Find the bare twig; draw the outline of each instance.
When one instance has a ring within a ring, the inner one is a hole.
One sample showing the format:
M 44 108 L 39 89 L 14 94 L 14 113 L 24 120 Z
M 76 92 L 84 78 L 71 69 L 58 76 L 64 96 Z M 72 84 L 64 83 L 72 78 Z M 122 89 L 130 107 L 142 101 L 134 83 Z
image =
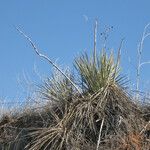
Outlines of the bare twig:
M 123 46 L 124 37 L 121 41 L 120 45 L 119 46 L 117 57 L 117 60 L 115 68 L 114 77 L 114 82 L 115 80 L 115 79 L 118 67 L 120 63 L 121 52 L 122 44 Z
M 136 77 L 137 75 L 136 80 L 137 80 L 136 83 L 136 87 L 137 95 L 136 97 L 138 100 L 139 96 L 139 91 L 140 77 L 141 67 L 142 67 L 147 64 L 150 64 L 150 61 L 145 62 L 141 62 L 143 49 L 143 45 L 146 38 L 150 36 L 150 31 L 147 32 L 147 30 L 150 26 L 150 23 L 148 23 L 145 27 L 144 29 L 140 43 L 138 45 L 138 50 L 137 48 L 138 54 L 137 58 L 138 56 L 137 70 Z
M 109 35 L 109 34 L 113 28 L 113 26 L 109 26 L 111 27 L 106 27 L 104 32 L 101 33 L 101 35 L 103 39 L 103 49 L 106 49 L 106 45 Z
M 55 68 L 64 76 L 66 76 L 64 77 L 68 79 L 68 80 L 75 88 L 79 93 L 79 94 L 83 95 L 82 94 L 80 90 L 77 86 L 64 72 L 53 62 L 51 60 L 48 56 L 45 55 L 40 53 L 38 48 L 37 48 L 35 44 L 31 39 L 31 38 L 24 33 L 20 28 L 16 27 L 17 31 L 27 39 L 35 51 L 38 56 L 46 60 L 47 61 Z
M 144 66 L 142 65 L 150 64 L 150 61 L 146 61 L 148 62 L 144 62 L 140 64 L 140 67 Z
M 104 118 L 103 117 L 100 128 L 99 135 L 97 143 L 97 147 L 96 150 L 100 149 L 99 148 L 99 147 L 101 140 L 101 134 L 104 122 Z
M 140 133 L 141 135 L 147 128 L 149 124 L 150 126 L 150 120 L 143 128 Z
M 123 38 L 120 43 L 117 56 L 117 67 L 119 65 L 120 61 L 121 53 L 121 49 L 123 44 L 124 38 Z
M 98 22 L 99 21 L 95 20 L 94 33 L 94 51 L 93 56 L 94 54 L 93 58 L 94 56 L 94 64 L 96 64 L 96 51 L 97 37 L 97 30 Z

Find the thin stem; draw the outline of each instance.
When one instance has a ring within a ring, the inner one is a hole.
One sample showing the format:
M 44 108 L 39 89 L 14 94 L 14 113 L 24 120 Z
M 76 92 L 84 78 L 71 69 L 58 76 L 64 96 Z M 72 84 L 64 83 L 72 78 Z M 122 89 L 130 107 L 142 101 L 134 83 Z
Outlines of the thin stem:
M 101 140 L 101 134 L 104 122 L 104 118 L 103 117 L 102 122 L 100 128 L 99 135 L 98 139 L 97 146 L 96 150 L 100 149 L 99 148 L 99 147 Z
M 58 70 L 61 74 L 65 76 L 65 78 L 69 79 L 68 80 L 75 88 L 79 93 L 80 94 L 82 95 L 82 93 L 81 93 L 79 88 L 78 88 L 76 84 L 75 86 L 75 83 L 62 71 L 56 64 L 51 61 L 49 57 L 45 55 L 40 53 L 39 50 L 29 36 L 28 36 L 21 30 L 17 27 L 16 26 L 17 31 L 27 39 L 35 51 L 38 56 L 45 59 L 47 62 L 48 60 L 48 64 L 49 63 Z
M 138 46 L 137 53 L 138 51 L 137 58 L 138 58 L 137 67 L 136 82 L 136 89 L 137 93 L 136 97 L 138 100 L 139 96 L 139 90 L 140 80 L 140 76 L 141 68 L 143 65 L 150 64 L 150 61 L 145 62 L 141 62 L 143 49 L 144 40 L 148 37 L 150 36 L 150 32 L 147 32 L 147 30 L 150 25 L 150 23 L 148 23 L 145 27 L 143 32 L 141 40 Z
M 141 131 L 140 134 L 141 135 L 146 129 L 150 123 L 150 120 L 144 127 Z
M 117 56 L 117 60 L 115 68 L 114 77 L 114 81 L 115 81 L 117 70 L 120 63 L 121 51 L 121 50 L 123 43 L 124 39 L 122 39 L 119 47 Z
M 94 59 L 94 65 L 96 65 L 96 52 L 97 38 L 97 30 L 98 22 L 99 21 L 95 20 L 94 33 L 94 51 L 93 55 Z

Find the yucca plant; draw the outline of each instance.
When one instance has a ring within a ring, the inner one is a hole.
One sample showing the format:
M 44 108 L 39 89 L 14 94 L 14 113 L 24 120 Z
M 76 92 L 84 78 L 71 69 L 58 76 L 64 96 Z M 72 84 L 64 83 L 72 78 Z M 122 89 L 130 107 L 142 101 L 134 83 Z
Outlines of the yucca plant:
M 65 146 L 59 145 L 65 142 L 64 135 L 69 138 L 76 138 L 77 135 L 81 135 L 80 137 L 84 137 L 85 141 L 91 142 L 96 140 L 98 135 L 100 122 L 101 122 L 102 118 L 106 115 L 104 111 L 105 105 L 107 101 L 107 97 L 110 91 L 108 87 L 115 85 L 117 86 L 118 82 L 118 78 L 119 70 L 118 66 L 114 61 L 113 54 L 111 54 L 109 58 L 103 49 L 101 56 L 96 56 L 96 60 L 94 64 L 94 58 L 89 59 L 87 54 L 83 55 L 75 60 L 76 68 L 78 71 L 84 86 L 83 93 L 84 97 L 73 91 L 73 87 L 70 84 L 65 78 L 61 78 L 61 80 L 54 78 L 51 80 L 47 80 L 42 88 L 42 95 L 51 102 L 54 102 L 55 107 L 51 107 L 53 108 L 56 114 L 55 116 L 60 116 L 59 113 L 61 113 L 61 119 L 55 125 L 43 130 L 39 130 L 37 133 L 39 134 L 36 139 L 37 142 L 32 142 L 33 146 L 30 148 L 35 148 L 39 149 L 44 146 L 47 147 L 57 147 L 58 150 Z M 79 138 L 77 143 L 81 143 L 81 139 Z M 90 140 L 90 135 L 94 139 Z M 60 131 L 60 123 L 62 128 Z M 43 140 L 47 137 L 45 141 Z M 55 128 L 55 133 L 54 131 Z
M 96 92 L 102 88 L 112 84 L 119 84 L 119 72 L 120 70 L 118 62 L 115 62 L 113 53 L 112 52 L 108 58 L 108 55 L 107 55 L 105 50 L 101 50 L 103 51 L 98 55 L 90 57 L 88 57 L 87 53 L 84 54 L 80 57 L 75 60 L 75 66 L 80 76 L 81 80 L 82 87 L 84 91 L 93 92 L 91 93 Z
M 30 112 L 28 113 L 19 114 L 13 121 L 0 125 L 0 148 L 7 149 L 8 145 L 8 142 L 12 144 L 10 149 L 20 149 L 39 150 L 50 150 L 48 149 L 57 150 L 91 150 L 114 149 L 127 149 L 141 147 L 141 149 L 149 146 L 146 142 L 144 134 L 145 130 L 148 128 L 149 122 L 148 124 L 143 121 L 143 117 L 139 116 L 144 112 L 141 112 L 142 108 L 138 107 L 138 104 L 134 103 L 132 98 L 125 90 L 122 85 L 124 84 L 124 78 L 120 74 L 120 48 L 118 52 L 117 60 L 111 51 L 109 56 L 104 48 L 98 55 L 96 49 L 96 35 L 97 21 L 95 27 L 94 50 L 92 56 L 90 56 L 86 53 L 75 59 L 74 65 L 78 72 L 78 77 L 68 72 L 63 71 L 45 55 L 41 54 L 31 39 L 20 30 L 19 31 L 30 43 L 34 49 L 36 54 L 50 63 L 57 71 L 51 78 L 47 78 L 39 89 L 38 97 L 40 94 L 42 102 L 44 99 L 47 103 L 43 106 L 37 107 L 36 110 L 32 108 Z M 146 114 L 145 119 L 147 120 L 148 116 Z M 7 138 L 12 135 L 12 138 Z M 3 119 L 0 124 L 4 121 Z M 79 87 L 81 87 L 81 91 Z
M 83 93 L 85 95 L 85 99 L 81 102 L 77 108 L 76 115 L 77 120 L 76 126 L 78 126 L 83 133 L 86 139 L 92 137 L 94 141 L 100 142 L 100 137 L 102 136 L 104 138 L 111 134 L 118 134 L 120 129 L 121 130 L 120 134 L 124 134 L 130 131 L 139 128 L 135 125 L 127 129 L 124 127 L 129 125 L 123 123 L 120 119 L 124 120 L 128 120 L 130 125 L 133 124 L 135 118 L 132 116 L 137 115 L 138 109 L 134 104 L 131 97 L 127 94 L 122 85 L 124 84 L 125 78 L 120 75 L 120 68 L 119 61 L 120 57 L 119 52 L 116 63 L 112 51 L 109 57 L 103 48 L 101 54 L 90 57 L 85 53 L 80 57 L 75 60 L 75 66 L 80 76 L 80 81 L 82 85 Z M 103 129 L 107 130 L 101 133 Z
M 45 121 L 38 126 L 30 126 L 28 133 L 25 137 L 30 137 L 31 141 L 24 148 L 32 150 L 46 150 L 50 149 L 59 150 L 73 150 L 80 149 L 78 150 L 91 149 L 104 149 L 104 147 L 111 149 L 121 147 L 122 144 L 126 143 L 126 138 L 130 133 L 139 132 L 141 128 L 142 123 L 141 123 L 143 119 L 139 118 L 140 112 L 137 105 L 132 102 L 132 97 L 130 97 L 122 87 L 122 79 L 120 76 L 120 72 L 119 61 L 115 62 L 115 60 L 112 52 L 109 57 L 106 52 L 107 51 L 102 50 L 102 53 L 95 57 L 89 57 L 86 53 L 80 57 L 75 60 L 75 65 L 80 77 L 79 86 L 80 86 L 82 82 L 82 95 L 78 93 L 69 80 L 57 73 L 53 75 L 51 79 L 47 78 L 39 89 L 41 96 L 41 98 L 47 101 L 46 107 L 43 107 L 43 112 L 39 113 L 39 118 Z M 73 82 L 76 77 L 67 72 L 67 75 Z M 17 140 L 24 139 L 22 137 Z M 14 141 L 15 144 L 18 141 Z M 135 119 L 137 124 L 135 124 Z M 113 140 L 110 138 L 113 137 Z M 39 119 L 36 121 L 37 123 Z
M 73 87 L 67 79 L 59 73 L 60 72 L 55 71 L 51 78 L 48 78 L 44 81 L 43 85 L 39 87 L 40 95 L 41 93 L 41 98 L 46 100 L 47 101 L 47 105 L 50 107 L 50 111 L 48 112 L 50 116 L 51 122 L 47 128 L 40 128 L 35 131 L 30 133 L 30 134 L 33 139 L 33 141 L 27 145 L 27 148 L 32 149 L 42 150 L 43 149 L 56 149 L 61 150 L 67 143 L 68 136 L 71 136 L 71 131 L 69 128 L 70 121 L 70 117 L 72 113 L 69 109 L 74 99 L 75 92 Z M 67 76 L 72 80 L 73 80 L 72 76 L 67 70 L 66 72 Z

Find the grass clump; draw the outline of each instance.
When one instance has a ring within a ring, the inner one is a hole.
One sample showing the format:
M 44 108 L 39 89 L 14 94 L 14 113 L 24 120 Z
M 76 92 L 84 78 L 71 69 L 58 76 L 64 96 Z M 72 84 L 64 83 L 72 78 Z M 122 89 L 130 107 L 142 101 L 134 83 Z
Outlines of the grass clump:
M 25 110 L 22 114 L 20 114 L 9 116 L 4 116 L 0 122 L 0 143 L 1 149 L 9 149 L 50 150 L 48 149 L 57 150 L 91 150 L 114 149 L 128 150 L 133 149 L 138 150 L 142 149 L 146 150 L 150 147 L 149 138 L 149 123 L 148 125 L 149 118 L 147 114 L 149 111 L 149 105 L 143 106 L 133 100 L 132 96 L 127 93 L 123 86 L 125 80 L 120 76 L 119 58 L 116 63 L 112 52 L 109 57 L 104 49 L 100 54 L 90 58 L 86 53 L 75 59 L 75 67 L 78 72 L 79 77 L 77 78 L 70 73 L 66 72 L 67 76 L 78 86 L 81 88 L 81 93 L 78 92 L 65 76 L 63 76 L 58 73 L 54 74 L 52 78 L 46 80 L 39 88 L 41 98 L 48 102 L 47 104 L 40 109 L 32 109 L 28 111 Z

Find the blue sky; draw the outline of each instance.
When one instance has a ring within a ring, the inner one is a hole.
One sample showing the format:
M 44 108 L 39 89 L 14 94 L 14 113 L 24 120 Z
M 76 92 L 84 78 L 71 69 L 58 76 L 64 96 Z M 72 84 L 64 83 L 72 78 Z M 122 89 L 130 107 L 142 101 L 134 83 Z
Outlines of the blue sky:
M 14 26 L 18 26 L 34 40 L 38 47 L 54 61 L 63 67 L 70 66 L 75 56 L 85 50 L 89 52 L 93 49 L 93 26 L 95 18 L 97 18 L 99 22 L 98 37 L 98 51 L 103 43 L 100 34 L 106 27 L 113 26 L 113 28 L 109 35 L 107 44 L 108 48 L 112 48 L 115 52 L 122 38 L 125 38 L 124 44 L 122 50 L 122 61 L 123 73 L 130 76 L 130 79 L 134 84 L 135 80 L 135 69 L 136 63 L 137 45 L 140 39 L 144 27 L 150 20 L 150 1 L 148 0 L 94 0 L 28 0 L 24 1 L 16 0 L 11 1 L 7 0 L 0 1 L 0 98 L 5 97 L 9 99 L 14 99 L 17 97 L 21 98 L 24 93 L 18 80 L 18 79 L 23 80 L 24 73 L 33 81 L 38 80 L 37 74 L 35 72 L 35 65 L 40 75 L 49 75 L 51 71 L 51 67 L 45 62 L 40 60 L 35 54 L 28 42 L 15 30 Z M 141 83 L 142 88 L 149 89 L 150 87 L 150 81 L 148 84 L 150 73 L 150 65 L 142 68 Z M 147 39 L 144 44 L 143 61 L 146 61 L 150 59 L 150 39 Z M 130 57 L 131 63 L 129 60 Z

